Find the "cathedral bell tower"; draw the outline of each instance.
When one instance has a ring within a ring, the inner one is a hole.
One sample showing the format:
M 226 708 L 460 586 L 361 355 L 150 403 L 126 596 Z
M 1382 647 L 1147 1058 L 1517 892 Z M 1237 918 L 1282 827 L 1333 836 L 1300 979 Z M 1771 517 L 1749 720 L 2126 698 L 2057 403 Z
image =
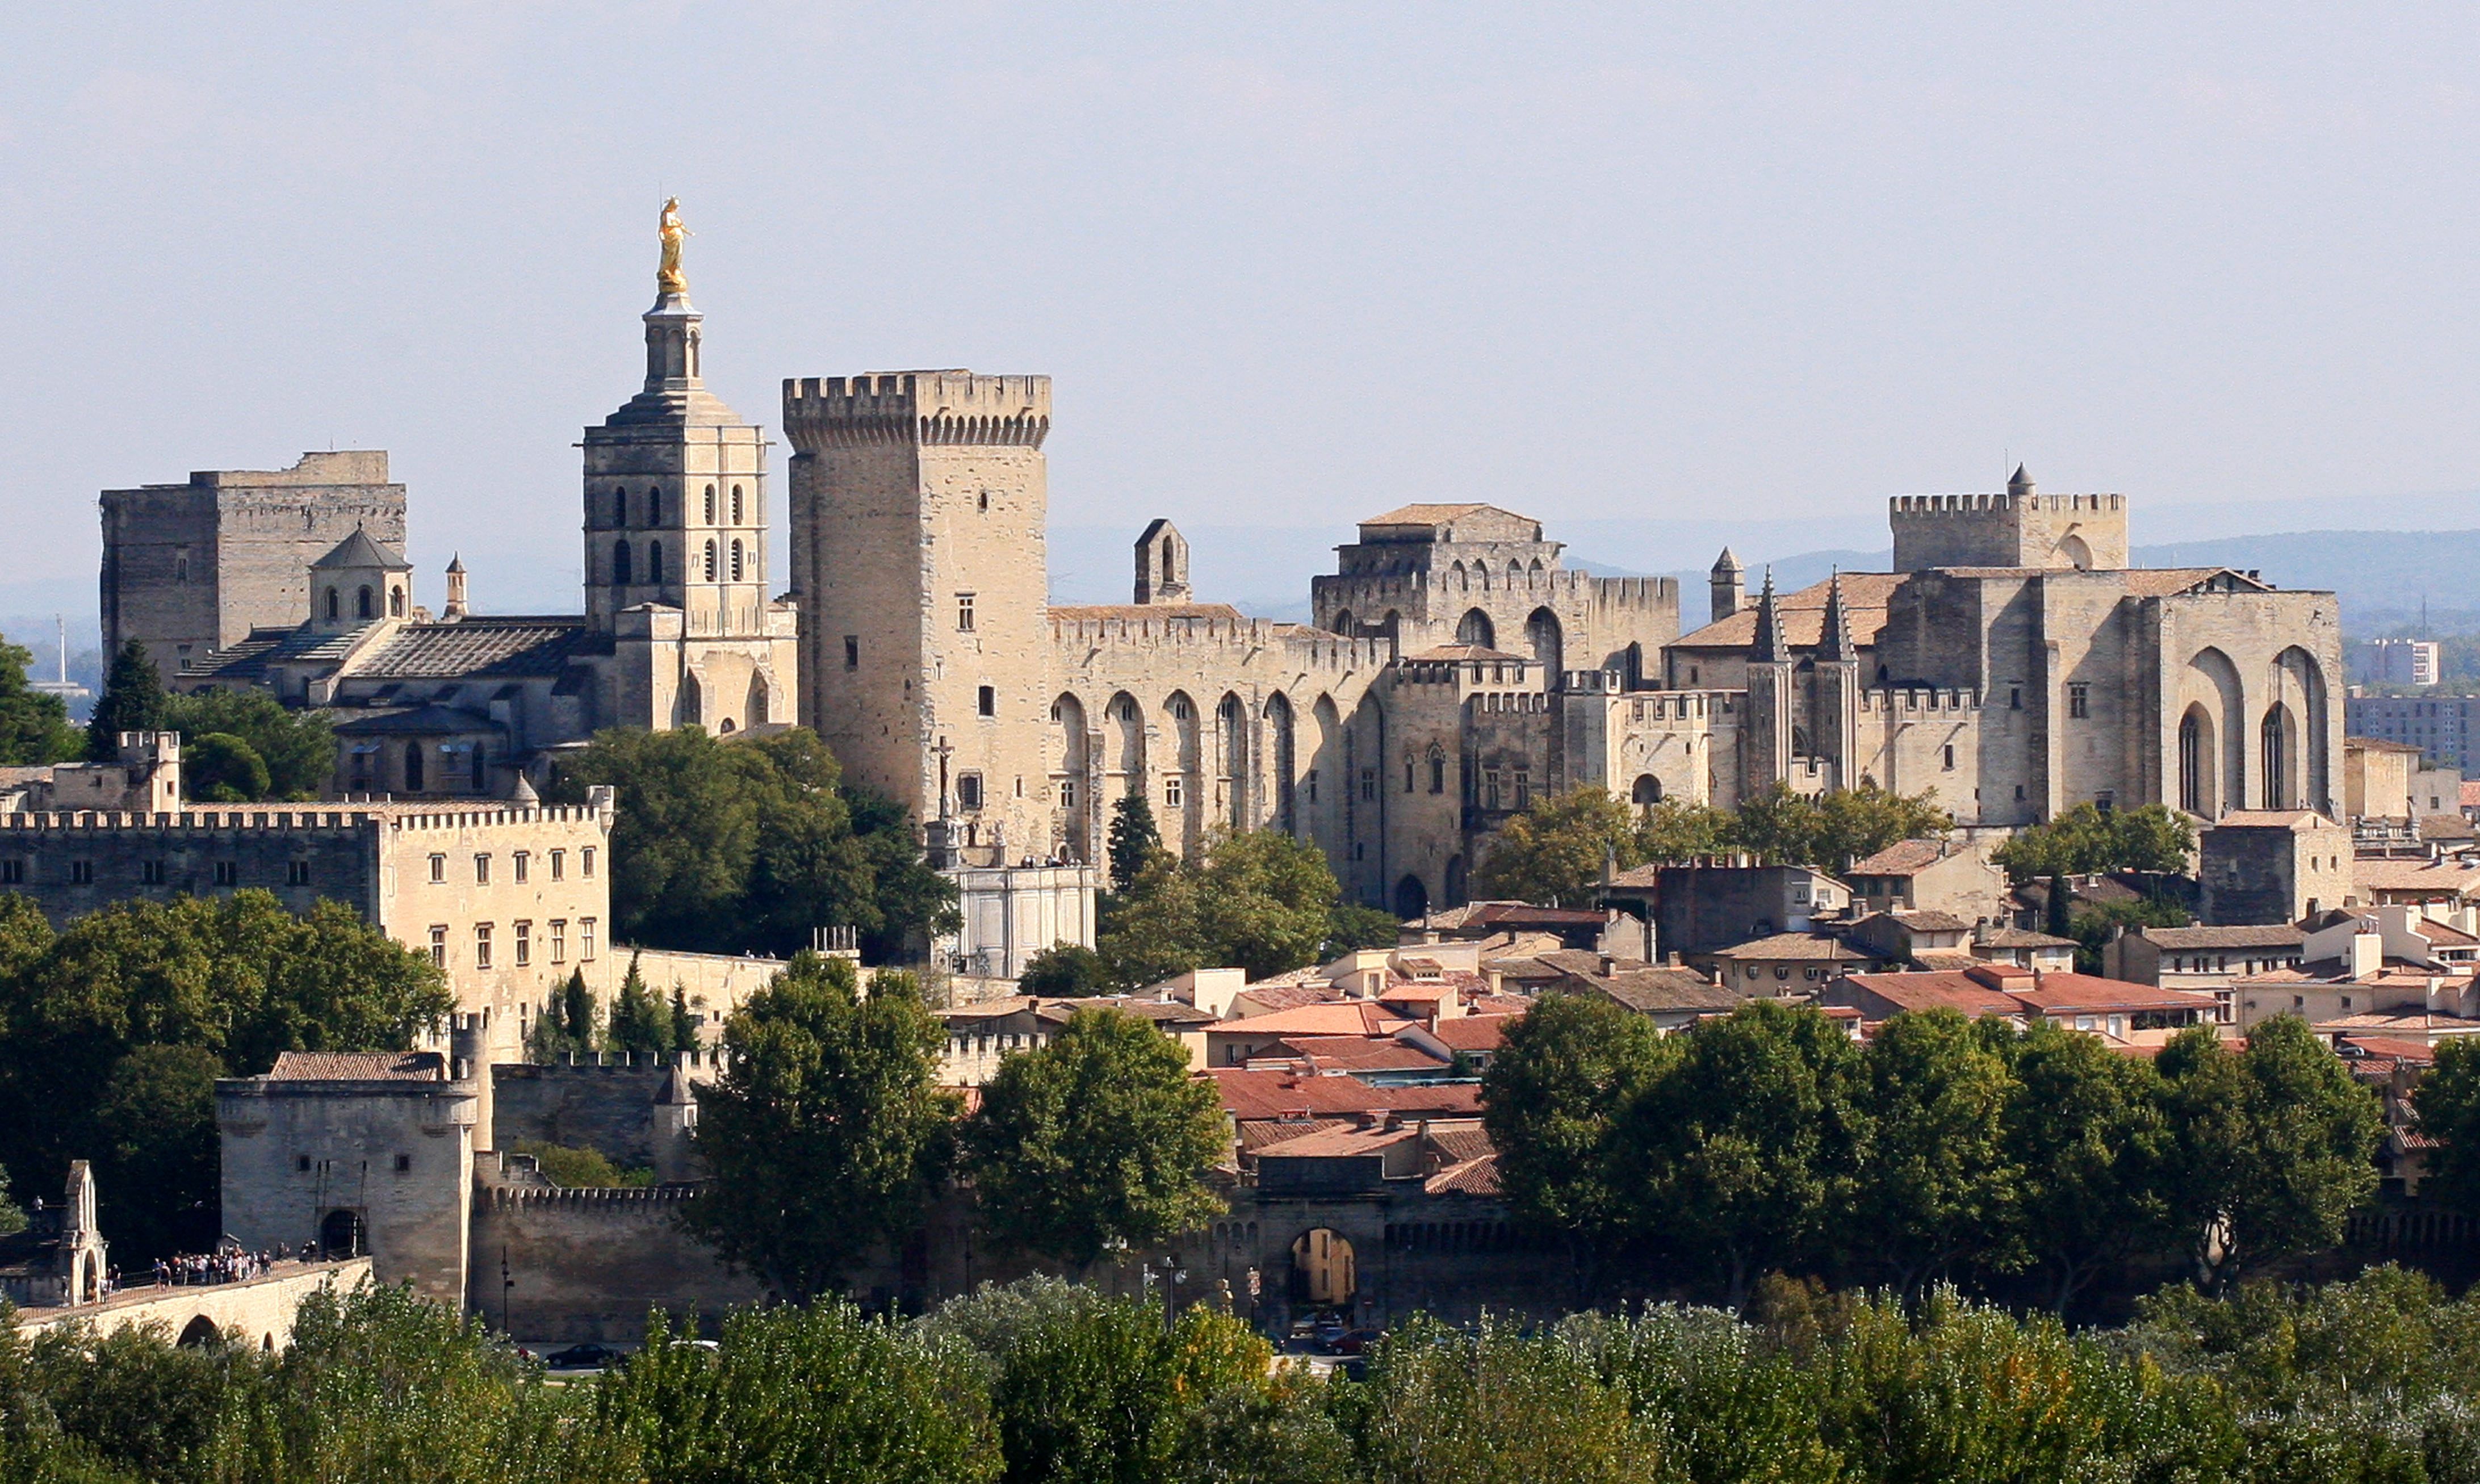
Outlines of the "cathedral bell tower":
M 657 727 L 698 724 L 721 732 L 793 716 L 792 612 L 767 599 L 766 438 L 707 389 L 702 376 L 703 315 L 690 303 L 680 255 L 685 235 L 676 199 L 662 207 L 657 301 L 643 316 L 646 374 L 640 391 L 582 438 L 585 616 L 591 630 L 613 635 L 622 655 L 597 723 Z M 632 662 L 632 644 L 650 646 Z

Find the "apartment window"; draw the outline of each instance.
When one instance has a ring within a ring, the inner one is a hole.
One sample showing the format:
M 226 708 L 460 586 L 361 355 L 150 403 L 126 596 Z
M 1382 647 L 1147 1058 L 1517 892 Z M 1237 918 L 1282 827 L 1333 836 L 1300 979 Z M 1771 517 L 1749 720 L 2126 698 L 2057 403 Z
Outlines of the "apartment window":
M 0 861 L 0 883 L 11 884 L 21 884 L 24 880 L 24 861 L 19 859 Z
M 530 855 L 526 852 L 515 852 L 512 858 L 513 881 L 518 883 L 525 883 L 529 878 Z
M 1167 806 L 1175 808 L 1183 806 L 1184 792 L 1183 779 L 1180 775 L 1172 774 L 1165 777 L 1165 803 Z
M 979 810 L 983 806 L 983 780 L 981 775 L 975 772 L 965 772 L 959 774 L 956 780 L 956 791 L 959 807 L 969 811 Z
M 548 853 L 549 864 L 551 879 L 555 882 L 564 880 L 565 851 L 555 849 Z
M 165 880 L 166 870 L 163 860 L 149 860 L 142 863 L 142 870 L 143 883 L 151 884 L 162 884 Z
M 1952 745 L 1947 745 L 1942 748 L 1942 766 L 1945 771 L 1952 771 L 1955 766 L 1954 749 Z
M 858 637 L 853 635 L 845 635 L 843 639 L 844 668 L 848 671 L 858 670 L 860 648 Z
M 969 592 L 956 594 L 957 617 L 957 627 L 960 632 L 974 632 L 974 595 Z
M 985 684 L 977 687 L 977 711 L 981 717 L 995 717 L 995 686 Z
M 291 885 L 307 885 L 310 882 L 310 863 L 305 860 L 294 860 L 288 862 L 287 873 L 287 883 Z
M 214 881 L 218 886 L 232 886 L 238 884 L 238 861 L 224 860 L 214 862 Z
M 1363 802 L 1374 802 L 1377 797 L 1377 770 L 1373 768 L 1363 768 L 1360 775 L 1360 795 Z
M 1485 769 L 1484 774 L 1484 806 L 1491 811 L 1501 808 L 1501 775 L 1498 769 Z
M 1531 788 L 1529 769 L 1515 769 L 1513 773 L 1513 806 L 1520 810 L 1529 807 Z
M 592 918 L 580 919 L 580 958 L 584 960 L 591 960 L 595 955 L 596 919 Z
M 433 854 L 428 857 L 428 878 L 431 883 L 444 883 L 447 857 L 443 854 Z
M 554 919 L 549 924 L 550 960 L 554 964 L 564 963 L 566 957 L 566 919 Z
M 429 953 L 434 965 L 444 969 L 447 961 L 447 926 L 435 925 L 428 929 Z
M 489 884 L 491 880 L 491 857 L 487 854 L 477 854 L 474 858 L 475 862 L 475 880 L 478 884 Z
M 513 925 L 513 949 L 515 965 L 519 967 L 530 966 L 531 944 L 530 922 L 521 921 Z
M 581 873 L 584 878 L 591 879 L 595 873 L 596 849 L 591 846 L 581 849 Z
M 475 925 L 474 935 L 475 964 L 478 969 L 487 970 L 492 968 L 492 948 L 493 925 L 485 922 Z
M 2068 687 L 2069 716 L 2073 718 L 2086 718 L 2089 713 L 2089 685 L 2084 682 L 2071 682 Z

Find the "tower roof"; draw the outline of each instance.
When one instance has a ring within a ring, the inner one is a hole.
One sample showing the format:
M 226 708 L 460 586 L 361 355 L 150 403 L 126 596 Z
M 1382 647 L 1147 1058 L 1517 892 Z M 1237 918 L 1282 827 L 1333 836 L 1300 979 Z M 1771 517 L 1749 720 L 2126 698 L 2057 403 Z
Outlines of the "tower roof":
M 1744 567 L 1732 549 L 1726 545 L 1722 550 L 1712 569 L 1712 573 L 1718 576 L 1727 573 L 1737 575 L 1744 572 Z
M 1821 640 L 1821 657 L 1834 662 L 1857 662 L 1857 654 L 1844 600 L 1839 571 L 1830 580 Z
M 311 564 L 312 570 L 359 569 L 380 569 L 390 571 L 410 571 L 410 565 L 402 557 L 372 539 L 364 528 L 357 525 L 353 533 L 325 554 Z
M 2008 484 L 2009 493 L 2019 495 L 2031 493 L 2035 485 L 2024 464 L 2019 462 L 2018 467 L 2010 478 Z
M 1750 662 L 1763 663 L 1786 663 L 1792 658 L 1775 601 L 1775 593 L 1771 571 L 1768 566 L 1757 608 L 1755 644 Z
M 461 552 L 452 554 L 451 562 L 445 570 L 451 574 L 463 574 L 466 570 L 461 561 Z

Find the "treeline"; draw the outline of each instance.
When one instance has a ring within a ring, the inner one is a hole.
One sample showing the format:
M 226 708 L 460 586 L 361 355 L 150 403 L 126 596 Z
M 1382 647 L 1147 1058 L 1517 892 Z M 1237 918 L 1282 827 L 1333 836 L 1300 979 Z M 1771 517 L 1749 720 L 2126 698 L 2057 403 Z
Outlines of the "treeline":
M 1554 994 L 1514 1024 L 1485 1076 L 1483 1101 L 1508 1200 L 1522 1217 L 1567 1239 L 1583 1303 L 1615 1292 L 1699 1291 L 1737 1306 L 1758 1275 L 1778 1270 L 1917 1296 L 1941 1280 L 2016 1295 L 2032 1290 L 2062 1315 L 2097 1278 L 2164 1259 L 2182 1260 L 2211 1290 L 2277 1257 L 2332 1248 L 2379 1178 L 2371 1160 L 2384 1127 L 2378 1099 L 2295 1017 L 2260 1023 L 2236 1052 L 2201 1027 L 2180 1034 L 2153 1059 L 2121 1055 L 2089 1034 L 1936 1011 L 1894 1016 L 1864 1045 L 1818 1009 L 1755 1001 L 1671 1037 L 1609 1002 Z
M 447 1015 L 452 1000 L 428 957 L 400 946 L 340 904 L 323 903 L 297 916 L 266 891 L 243 890 L 226 899 L 124 904 L 80 917 L 57 934 L 28 897 L 0 893 L 0 1163 L 17 1200 L 57 1196 L 69 1161 L 84 1157 L 97 1166 L 103 1226 L 123 1267 L 171 1250 L 203 1250 L 218 1235 L 219 1178 L 213 1087 L 216 1077 L 264 1074 L 283 1050 L 398 1050 Z
M 1465 1333 L 1416 1318 L 1378 1345 L 1358 1382 L 1271 1369 L 1268 1346 L 1232 1317 L 1199 1307 L 1167 1323 L 1161 1307 L 1039 1280 L 964 1297 L 911 1322 L 868 1318 L 840 1301 L 732 1314 L 710 1350 L 656 1318 L 645 1348 L 600 1378 L 558 1387 L 452 1311 L 384 1289 L 309 1300 L 284 1353 L 238 1345 L 175 1349 L 160 1336 L 47 1335 L 29 1343 L 0 1325 L 0 1484 L 713 1484 L 806 1478 L 874 1484 L 1914 1484 L 2059 1480 L 2249 1481 L 2253 1484 L 2480 1484 L 2480 1305 L 2393 1268 L 2313 1291 L 2251 1285 L 2219 1301 L 2184 1288 L 2155 1296 L 2128 1328 L 2073 1335 L 2048 1315 L 2024 1319 L 1935 1289 L 1917 1305 L 1771 1281 L 1745 1316 L 1665 1306 L 1628 1317 L 1584 1314 L 1540 1332 L 1489 1323 Z

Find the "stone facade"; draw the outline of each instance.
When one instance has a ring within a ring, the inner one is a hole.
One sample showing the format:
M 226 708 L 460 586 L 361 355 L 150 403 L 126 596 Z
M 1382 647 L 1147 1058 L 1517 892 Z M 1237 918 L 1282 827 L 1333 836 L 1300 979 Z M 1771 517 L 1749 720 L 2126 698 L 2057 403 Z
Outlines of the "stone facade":
M 380 450 L 307 452 L 287 471 L 196 471 L 185 484 L 151 485 L 101 493 L 103 557 L 100 582 L 104 644 L 109 654 L 132 639 L 141 641 L 164 674 L 171 675 L 187 661 L 245 639 L 254 628 L 296 627 L 310 618 L 309 566 L 358 530 L 400 550 L 406 536 L 405 486 L 389 481 L 388 454 Z

